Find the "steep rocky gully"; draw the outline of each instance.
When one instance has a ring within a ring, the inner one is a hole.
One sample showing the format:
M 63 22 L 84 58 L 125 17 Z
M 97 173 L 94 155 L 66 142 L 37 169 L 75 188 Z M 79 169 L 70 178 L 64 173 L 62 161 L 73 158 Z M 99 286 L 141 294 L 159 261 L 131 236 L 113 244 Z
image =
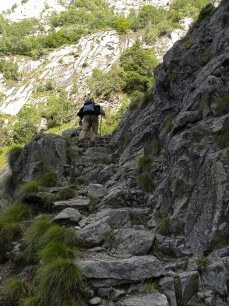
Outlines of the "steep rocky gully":
M 78 148 L 77 143 L 77 130 L 68 130 L 61 136 L 46 134 L 39 135 L 27 144 L 13 163 L 12 171 L 14 186 L 33 180 L 47 167 L 60 176 L 61 180 L 58 186 L 24 196 L 24 201 L 33 208 L 35 212 L 45 210 L 43 204 L 48 192 L 54 195 L 68 185 L 75 189 L 74 197 L 67 200 L 51 200 L 54 222 L 76 229 L 79 242 L 79 251 L 76 256 L 76 260 L 87 280 L 90 291 L 89 305 L 151 306 L 156 305 L 228 305 L 229 301 L 228 289 L 229 249 L 228 242 L 229 228 L 228 224 L 229 210 L 228 204 L 229 146 L 229 3 L 225 2 L 216 10 L 205 10 L 185 38 L 175 44 L 173 48 L 165 55 L 163 63 L 155 71 L 155 86 L 142 103 L 133 103 L 122 119 L 118 128 L 112 137 L 102 136 L 93 147 Z M 17 273 L 12 263 L 3 261 L 2 267 L 7 267 L 8 275 Z M 20 239 L 8 247 L 8 252 L 15 252 L 15 246 L 20 249 Z M 12 193 L 13 201 L 18 201 L 20 194 L 17 188 Z M 6 276 L 1 269 L 2 279 Z

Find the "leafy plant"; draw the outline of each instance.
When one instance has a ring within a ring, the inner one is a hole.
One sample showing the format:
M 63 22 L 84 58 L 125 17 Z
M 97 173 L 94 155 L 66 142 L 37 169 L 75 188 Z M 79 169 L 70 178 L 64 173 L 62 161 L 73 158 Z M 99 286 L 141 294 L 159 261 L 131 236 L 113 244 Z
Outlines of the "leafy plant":
M 149 281 L 145 283 L 145 292 L 148 293 L 154 293 L 158 292 L 158 284 L 152 281 Z
M 208 257 L 203 257 L 198 259 L 197 258 L 196 262 L 198 266 L 198 268 L 203 269 L 204 269 L 208 266 L 210 261 L 209 261 Z
M 12 80 L 17 81 L 19 80 L 19 76 L 18 67 L 16 64 L 11 61 L 0 60 L 0 71 L 3 75 L 3 77 L 7 80 Z

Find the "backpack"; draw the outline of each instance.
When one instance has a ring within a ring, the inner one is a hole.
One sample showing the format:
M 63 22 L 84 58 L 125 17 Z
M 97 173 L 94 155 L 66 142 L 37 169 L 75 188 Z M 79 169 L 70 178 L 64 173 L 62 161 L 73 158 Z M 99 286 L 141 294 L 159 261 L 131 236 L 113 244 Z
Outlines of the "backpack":
M 87 104 L 83 106 L 83 114 L 85 115 L 90 114 L 88 115 L 93 114 L 95 113 L 94 105 L 92 104 Z

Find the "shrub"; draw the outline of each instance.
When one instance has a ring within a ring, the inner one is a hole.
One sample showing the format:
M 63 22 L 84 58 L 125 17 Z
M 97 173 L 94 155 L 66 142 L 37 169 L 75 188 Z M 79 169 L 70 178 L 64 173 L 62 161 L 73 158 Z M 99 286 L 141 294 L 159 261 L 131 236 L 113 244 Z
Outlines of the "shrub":
M 76 190 L 72 187 L 67 187 L 63 189 L 58 192 L 58 195 L 61 200 L 67 200 L 72 198 L 75 197 L 76 193 Z
M 117 18 L 113 23 L 113 25 L 112 25 L 115 30 L 120 34 L 126 34 L 127 30 L 129 30 L 131 27 L 131 22 L 126 18 L 121 16 Z
M 42 306 L 41 301 L 38 297 L 34 296 L 30 297 L 28 297 L 22 300 L 21 305 L 22 306 Z
M 11 148 L 7 153 L 8 159 L 8 163 L 11 169 L 13 168 L 15 162 L 16 162 L 22 151 L 23 150 L 22 147 L 18 146 L 15 146 Z
M 54 224 L 53 223 L 41 237 L 39 242 L 39 246 L 41 247 L 45 247 L 46 246 L 50 243 L 64 242 L 69 246 L 71 247 L 75 247 L 77 244 L 77 236 L 75 231 L 70 229 L 62 228 L 61 226 Z
M 32 293 L 32 289 L 30 285 L 28 283 L 21 279 L 15 278 L 9 278 L 5 280 L 4 280 L 2 285 L 1 288 L 1 292 L 6 302 L 12 304 L 19 304 L 22 300 L 24 298 L 31 295 Z
M 170 235 L 171 231 L 170 221 L 170 217 L 169 216 L 165 216 L 167 217 L 162 218 L 159 223 L 157 227 L 157 231 L 161 234 L 166 236 L 169 235 Z
M 30 194 L 39 192 L 40 188 L 40 183 L 37 181 L 30 181 L 32 182 L 23 183 L 19 188 L 20 192 L 24 195 L 28 195 Z
M 80 270 L 78 266 L 73 262 L 69 260 L 65 259 L 56 259 L 41 267 L 38 271 L 36 279 L 38 284 L 37 287 L 41 301 L 52 306 L 58 305 L 62 306 L 67 305 L 77 306 L 77 301 L 81 300 L 82 296 L 83 282 L 83 278 Z
M 55 259 L 56 258 L 63 258 L 70 259 L 74 258 L 75 249 L 71 248 L 65 243 L 61 241 L 53 241 L 55 242 L 51 242 L 48 244 L 42 249 L 38 251 L 38 256 L 42 261 L 43 262 L 49 262 Z
M 18 81 L 19 79 L 18 66 L 14 63 L 10 61 L 0 60 L 0 71 L 3 75 L 3 77 L 7 80 L 11 80 Z
M 39 261 L 36 250 L 35 245 L 27 245 L 24 250 L 20 252 L 15 254 L 16 255 L 12 257 L 14 258 L 12 259 L 15 264 L 19 266 L 26 266 L 31 265 L 38 264 Z
M 152 158 L 148 155 L 144 155 L 144 156 L 139 157 L 137 162 L 137 166 L 140 171 L 142 171 L 148 169 L 152 162 Z
M 144 173 L 140 175 L 138 179 L 138 184 L 141 189 L 147 192 L 150 192 L 154 190 L 155 186 L 154 182 L 153 181 L 149 175 L 148 173 Z
M 52 172 L 44 174 L 40 176 L 39 176 L 37 180 L 38 184 L 40 184 L 42 186 L 49 187 L 53 187 L 57 186 L 59 182 L 59 178 L 57 174 L 55 173 L 50 173 Z

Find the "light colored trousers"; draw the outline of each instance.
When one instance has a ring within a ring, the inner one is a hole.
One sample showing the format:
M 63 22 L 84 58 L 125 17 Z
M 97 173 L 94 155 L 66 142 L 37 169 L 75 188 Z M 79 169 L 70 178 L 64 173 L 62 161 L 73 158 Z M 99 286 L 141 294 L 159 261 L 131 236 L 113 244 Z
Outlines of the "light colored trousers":
M 85 115 L 83 118 L 82 130 L 79 136 L 79 140 L 85 139 L 87 134 L 90 130 L 92 127 L 92 135 L 91 139 L 93 142 L 96 138 L 98 133 L 98 128 L 99 124 L 98 120 L 98 116 L 94 115 Z

